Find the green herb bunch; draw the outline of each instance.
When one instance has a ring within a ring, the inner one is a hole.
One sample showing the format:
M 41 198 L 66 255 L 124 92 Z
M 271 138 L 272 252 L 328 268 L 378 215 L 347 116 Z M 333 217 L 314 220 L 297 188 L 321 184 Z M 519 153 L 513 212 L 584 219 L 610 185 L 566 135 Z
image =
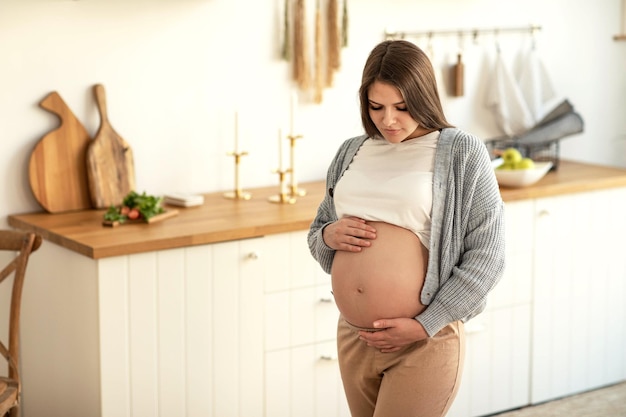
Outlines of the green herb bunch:
M 122 223 L 128 220 L 142 219 L 147 220 L 156 215 L 165 211 L 162 207 L 162 197 L 147 195 L 145 191 L 142 194 L 132 191 L 124 198 L 121 206 L 110 206 L 104 216 L 104 221 L 116 221 Z

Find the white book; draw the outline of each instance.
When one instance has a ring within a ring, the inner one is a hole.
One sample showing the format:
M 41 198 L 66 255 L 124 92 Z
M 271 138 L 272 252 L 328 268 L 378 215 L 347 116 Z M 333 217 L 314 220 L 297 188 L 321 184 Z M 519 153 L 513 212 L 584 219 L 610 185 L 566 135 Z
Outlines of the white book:
M 204 204 L 204 196 L 196 194 L 176 193 L 169 193 L 163 196 L 164 203 L 171 205 L 186 207 L 198 206 Z

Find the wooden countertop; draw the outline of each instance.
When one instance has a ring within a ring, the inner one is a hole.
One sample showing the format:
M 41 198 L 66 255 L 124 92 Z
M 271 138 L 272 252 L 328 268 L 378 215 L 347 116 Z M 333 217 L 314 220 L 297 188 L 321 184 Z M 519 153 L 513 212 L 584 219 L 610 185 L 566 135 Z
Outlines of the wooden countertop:
M 8 219 L 9 225 L 18 229 L 34 231 L 42 235 L 44 239 L 94 259 L 241 239 L 299 230 L 307 230 L 315 215 L 317 208 L 324 195 L 325 181 L 300 184 L 307 192 L 306 196 L 299 197 L 295 204 L 276 204 L 268 202 L 268 197 L 277 194 L 278 186 L 253 189 L 251 201 L 225 199 L 222 192 L 205 194 L 205 204 L 199 207 L 179 208 L 179 215 L 161 222 L 150 224 L 126 224 L 113 228 L 101 226 L 105 210 L 92 210 L 55 214 L 43 212 L 11 215 Z M 626 170 L 615 168 L 565 161 L 561 161 L 558 171 L 551 172 L 535 185 L 521 189 L 500 188 L 505 202 L 608 188 L 626 186 Z

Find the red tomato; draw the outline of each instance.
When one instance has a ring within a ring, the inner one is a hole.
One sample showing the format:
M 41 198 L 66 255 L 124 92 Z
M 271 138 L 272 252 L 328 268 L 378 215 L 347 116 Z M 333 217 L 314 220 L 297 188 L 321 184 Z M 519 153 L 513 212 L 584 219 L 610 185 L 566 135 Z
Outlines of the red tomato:
M 138 209 L 134 208 L 132 209 L 130 209 L 127 215 L 128 219 L 133 220 L 137 219 L 140 217 L 140 213 Z
M 129 211 L 131 210 L 130 207 L 126 206 L 122 206 L 120 210 L 120 214 L 123 215 L 128 215 Z

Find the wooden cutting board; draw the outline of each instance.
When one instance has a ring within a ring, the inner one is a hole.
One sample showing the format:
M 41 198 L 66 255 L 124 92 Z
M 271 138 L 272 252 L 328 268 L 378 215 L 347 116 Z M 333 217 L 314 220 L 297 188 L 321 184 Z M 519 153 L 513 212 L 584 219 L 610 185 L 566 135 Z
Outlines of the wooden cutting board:
M 179 210 L 175 209 L 168 209 L 162 213 L 155 215 L 147 220 L 143 219 L 131 220 L 127 220 L 122 224 L 133 224 L 142 223 L 151 224 L 159 222 L 170 218 L 178 215 Z M 121 223 L 118 221 L 109 221 L 105 220 L 102 222 L 103 226 L 112 227 L 116 227 L 123 223 Z
M 40 107 L 53 113 L 60 118 L 60 124 L 58 128 L 45 135 L 36 145 L 31 154 L 29 162 L 29 181 L 31 189 L 36 199 L 43 208 L 49 212 L 54 213 L 87 209 L 91 207 L 85 160 L 87 148 L 91 138 L 84 127 L 72 112 L 57 92 L 51 92 L 39 103 Z
M 94 139 L 89 145 L 87 152 L 87 171 L 92 205 L 99 209 L 121 204 L 127 194 L 135 189 L 135 179 L 133 153 L 127 142 L 114 130 L 109 121 L 108 116 L 105 91 L 103 85 L 97 84 L 93 88 L 101 120 L 101 125 Z

